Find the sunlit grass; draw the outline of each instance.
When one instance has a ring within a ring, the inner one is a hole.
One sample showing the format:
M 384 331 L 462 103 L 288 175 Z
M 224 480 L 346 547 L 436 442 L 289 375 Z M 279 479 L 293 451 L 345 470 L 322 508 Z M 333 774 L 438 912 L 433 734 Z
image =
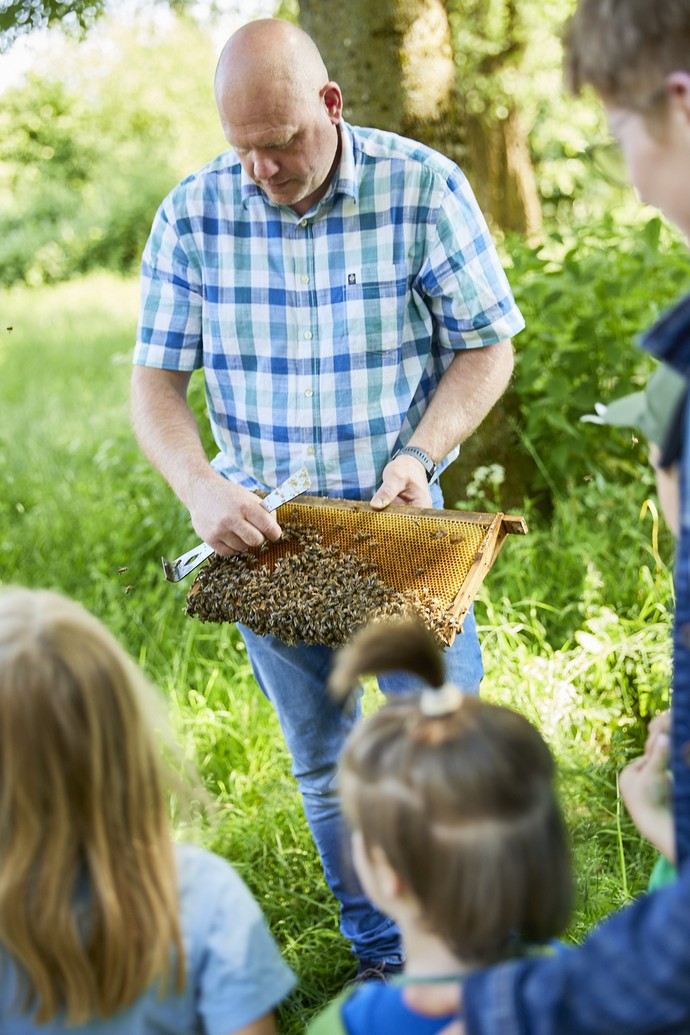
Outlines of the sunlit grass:
M 50 289 L 15 289 L 2 296 L 0 327 L 0 582 L 53 587 L 79 600 L 104 620 L 170 700 L 172 728 L 187 759 L 197 766 L 214 807 L 181 823 L 180 836 L 194 837 L 233 861 L 259 900 L 289 962 L 300 973 L 300 987 L 281 1011 L 281 1031 L 296 1035 L 310 1014 L 340 988 L 352 970 L 352 958 L 338 931 L 336 906 L 325 886 L 274 714 L 253 681 L 246 653 L 234 627 L 203 625 L 183 613 L 187 583 L 170 584 L 161 576 L 160 555 L 175 556 L 196 541 L 185 511 L 140 454 L 129 425 L 128 400 L 131 349 L 136 325 L 137 284 L 101 274 Z M 616 771 L 643 743 L 645 717 L 666 704 L 669 679 L 670 539 L 639 514 L 649 483 L 643 471 L 636 489 L 594 483 L 561 501 L 550 526 L 529 514 L 530 535 L 510 538 L 481 591 L 476 608 L 486 667 L 483 695 L 518 708 L 540 727 L 558 759 L 563 800 L 572 831 L 578 878 L 577 909 L 568 935 L 579 941 L 594 922 L 644 888 L 654 854 L 638 838 L 616 798 Z M 375 708 L 378 700 L 371 686 L 366 709 Z

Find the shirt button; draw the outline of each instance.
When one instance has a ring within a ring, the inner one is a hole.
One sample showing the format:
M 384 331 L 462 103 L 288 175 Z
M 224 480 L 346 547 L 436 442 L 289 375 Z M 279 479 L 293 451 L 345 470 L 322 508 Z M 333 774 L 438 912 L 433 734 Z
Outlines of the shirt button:
M 315 453 L 315 449 L 312 445 L 307 448 L 307 454 L 312 457 Z
M 313 336 L 311 331 L 305 331 L 303 336 L 305 340 L 311 340 Z
M 681 642 L 685 649 L 690 650 L 690 624 L 685 624 L 681 626 L 679 631 L 680 635 Z
M 300 226 L 302 227 L 306 227 L 308 224 L 308 220 L 304 219 L 303 218 L 300 222 Z
M 307 275 L 302 275 L 301 277 L 301 281 L 304 285 L 309 283 L 309 276 Z
M 306 389 L 304 395 L 308 398 L 310 398 L 314 395 L 313 390 L 309 389 Z

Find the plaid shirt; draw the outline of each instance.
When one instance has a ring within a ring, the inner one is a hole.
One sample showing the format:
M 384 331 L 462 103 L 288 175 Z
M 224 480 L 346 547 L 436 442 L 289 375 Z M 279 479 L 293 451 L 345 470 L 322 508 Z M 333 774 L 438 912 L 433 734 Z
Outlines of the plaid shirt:
M 246 175 L 233 151 L 227 151 L 172 190 L 157 214 L 142 262 L 142 304 L 134 362 L 184 372 L 203 367 L 210 420 L 220 453 L 212 463 L 221 473 L 249 488 L 272 488 L 302 465 L 307 466 L 315 494 L 364 498 L 375 491 L 392 452 L 409 439 L 456 350 L 486 346 L 510 337 L 525 326 L 467 180 L 453 163 L 418 143 L 394 135 L 341 123 L 342 151 L 338 171 L 324 199 L 303 217 L 272 203 Z

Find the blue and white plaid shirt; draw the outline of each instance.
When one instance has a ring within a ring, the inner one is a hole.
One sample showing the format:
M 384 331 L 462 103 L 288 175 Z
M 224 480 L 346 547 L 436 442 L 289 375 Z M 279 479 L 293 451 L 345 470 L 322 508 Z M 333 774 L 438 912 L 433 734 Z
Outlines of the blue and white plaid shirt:
M 224 153 L 172 190 L 157 214 L 142 262 L 142 304 L 134 363 L 185 372 L 203 368 L 209 414 L 219 453 L 212 463 L 225 476 L 249 488 L 272 488 L 303 465 L 309 470 L 314 494 L 364 499 L 375 491 L 390 455 L 410 437 L 456 350 L 485 346 L 513 336 L 524 326 L 482 215 L 464 176 L 452 162 L 418 143 L 388 133 L 341 124 L 342 151 L 338 171 L 325 197 L 304 217 L 271 202 L 245 174 L 233 150 Z

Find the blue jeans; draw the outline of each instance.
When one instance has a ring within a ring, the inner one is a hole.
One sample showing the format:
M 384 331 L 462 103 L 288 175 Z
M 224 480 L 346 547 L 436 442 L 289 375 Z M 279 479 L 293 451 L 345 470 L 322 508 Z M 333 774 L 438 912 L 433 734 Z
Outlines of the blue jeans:
M 345 738 L 361 714 L 359 696 L 354 711 L 345 713 L 331 703 L 325 688 L 331 665 L 333 651 L 325 646 L 300 644 L 289 646 L 271 636 L 260 637 L 239 625 L 257 682 L 275 708 L 292 760 L 292 769 L 302 796 L 306 817 L 320 855 L 327 883 L 340 903 L 340 924 L 342 933 L 352 944 L 354 953 L 361 959 L 398 963 L 402 961 L 399 933 L 395 924 L 373 906 L 363 894 L 354 874 L 351 862 L 349 840 L 340 812 L 335 785 L 337 763 Z M 477 693 L 484 672 L 473 610 L 469 609 L 462 630 L 445 654 L 447 678 L 466 692 Z M 416 677 L 406 673 L 393 673 L 379 678 L 380 689 L 386 694 L 421 690 L 425 684 Z

